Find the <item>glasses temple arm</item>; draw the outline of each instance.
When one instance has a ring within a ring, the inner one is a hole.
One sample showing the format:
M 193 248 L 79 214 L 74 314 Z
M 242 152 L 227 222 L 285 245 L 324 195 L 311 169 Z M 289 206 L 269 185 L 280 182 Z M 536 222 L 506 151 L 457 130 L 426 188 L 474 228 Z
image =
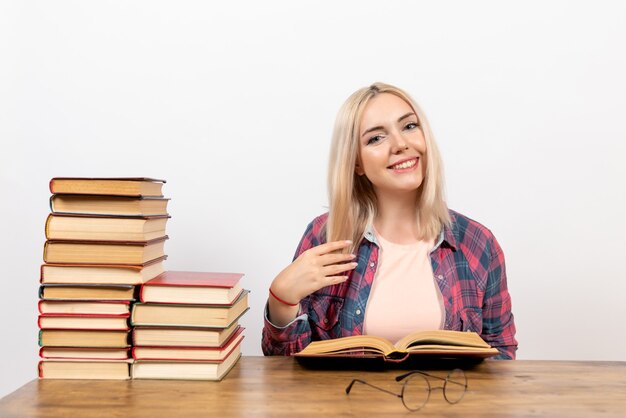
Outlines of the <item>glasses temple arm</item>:
M 400 394 L 398 394 L 387 390 L 369 383 L 363 380 L 357 379 L 353 379 L 346 389 L 346 394 L 349 394 L 354 384 L 354 383 L 358 382 L 364 384 L 373 388 L 397 397 L 401 398 L 403 396 Z

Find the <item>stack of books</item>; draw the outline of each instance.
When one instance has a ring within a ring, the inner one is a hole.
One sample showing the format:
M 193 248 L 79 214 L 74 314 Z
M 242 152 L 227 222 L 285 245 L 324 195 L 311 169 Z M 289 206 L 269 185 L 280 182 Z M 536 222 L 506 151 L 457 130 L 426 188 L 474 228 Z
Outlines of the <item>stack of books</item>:
M 39 334 L 40 355 L 39 374 L 40 378 L 91 379 L 129 379 L 132 360 L 129 319 L 140 285 L 162 273 L 165 258 L 166 224 L 169 218 L 167 211 L 168 200 L 162 194 L 163 180 L 147 178 L 55 178 L 50 181 L 50 202 L 51 212 L 46 221 L 45 233 L 44 260 L 40 273 Z
M 236 363 L 240 356 L 240 345 L 243 338 L 243 329 L 238 322 L 248 309 L 248 291 L 242 288 L 240 281 L 243 274 L 199 272 L 167 271 L 141 285 L 140 301 L 133 306 L 131 319 L 134 345 L 132 349 L 133 362 L 131 375 L 133 379 L 221 380 Z

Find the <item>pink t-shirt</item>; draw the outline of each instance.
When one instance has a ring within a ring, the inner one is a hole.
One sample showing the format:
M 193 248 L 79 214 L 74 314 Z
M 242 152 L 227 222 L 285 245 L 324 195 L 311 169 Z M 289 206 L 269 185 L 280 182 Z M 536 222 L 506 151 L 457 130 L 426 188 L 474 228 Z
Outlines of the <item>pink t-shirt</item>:
M 441 293 L 434 280 L 429 254 L 434 245 L 434 241 L 419 241 L 415 243 L 406 245 L 389 242 L 377 233 L 377 239 L 380 245 L 379 263 L 366 308 L 364 324 L 364 334 L 380 336 L 388 339 L 394 343 L 409 333 L 420 330 L 441 329 L 444 319 L 444 313 Z

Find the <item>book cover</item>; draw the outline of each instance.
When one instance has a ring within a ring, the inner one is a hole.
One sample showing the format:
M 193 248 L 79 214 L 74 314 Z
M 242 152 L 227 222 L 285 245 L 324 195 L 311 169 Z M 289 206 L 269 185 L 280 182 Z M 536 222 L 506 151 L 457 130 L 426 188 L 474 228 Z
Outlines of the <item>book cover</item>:
M 38 368 L 38 374 L 40 379 L 69 379 L 102 380 L 126 380 L 130 379 L 130 360 L 87 360 L 77 359 L 71 360 L 48 359 L 39 361 Z
M 170 215 L 136 216 L 105 215 L 97 214 L 56 214 L 52 213 L 47 216 L 45 227 L 45 235 L 47 240 L 96 241 L 129 241 L 144 242 L 164 237 L 166 233 L 166 225 Z
M 232 352 L 225 360 L 220 362 L 206 361 L 171 361 L 149 360 L 136 360 L 131 367 L 131 377 L 134 379 L 157 379 L 180 380 L 202 380 L 217 381 L 222 380 L 235 365 L 241 356 L 240 347 L 236 347 Z
M 145 177 L 112 177 L 108 178 L 72 177 L 55 177 L 50 180 L 49 187 L 51 193 L 55 194 L 59 193 L 78 194 L 114 195 L 135 196 L 162 196 L 162 185 L 167 182 L 164 180 Z
M 132 301 L 136 300 L 139 286 L 124 284 L 112 285 L 114 284 L 82 283 L 78 284 L 64 283 L 52 283 L 48 284 L 42 284 L 39 288 L 39 298 L 48 301 Z
M 43 330 L 100 330 L 104 331 L 125 330 L 130 330 L 128 322 L 129 314 L 116 315 L 84 314 L 79 315 L 73 314 L 40 314 L 38 317 L 38 327 Z
M 171 326 L 167 327 L 151 326 L 135 326 L 132 330 L 132 337 L 135 345 L 139 346 L 168 347 L 172 346 L 203 347 L 220 347 L 241 327 L 236 320 L 230 326 L 223 328 L 191 327 Z
M 244 328 L 240 327 L 225 343 L 218 347 L 160 346 L 145 346 L 135 345 L 132 349 L 132 357 L 136 360 L 182 360 L 205 361 L 224 361 L 241 343 L 244 337 L 243 332 Z
M 122 284 L 131 285 L 136 285 L 141 284 L 156 276 L 164 271 L 163 262 L 168 257 L 165 255 L 144 263 L 132 264 L 127 264 L 77 263 L 48 263 L 41 265 L 40 272 L 40 282 L 43 284 L 65 284 L 82 285 L 91 284 L 118 285 Z
M 232 306 L 228 305 L 192 305 L 170 304 L 136 303 L 132 308 L 131 321 L 132 325 L 176 326 L 225 328 L 229 326 L 240 317 L 248 310 L 248 291 L 244 290 Z
M 90 241 L 68 240 L 47 240 L 44 245 L 43 258 L 45 263 L 105 264 L 120 264 L 133 265 L 142 264 L 164 256 L 164 242 L 170 237 L 166 236 L 148 241 Z
M 41 347 L 39 351 L 39 356 L 44 359 L 62 359 L 69 360 L 74 359 L 97 360 L 126 360 L 130 359 L 130 348 L 102 348 L 58 347 L 47 347 Z
M 77 301 L 59 300 L 55 301 L 47 300 L 40 300 L 38 303 L 38 309 L 40 314 L 45 314 L 82 315 L 93 314 L 108 315 L 129 316 L 130 312 L 130 301 L 108 301 L 104 300 L 88 301 Z
M 54 194 L 49 199 L 50 211 L 56 214 L 119 215 L 141 217 L 139 216 L 167 215 L 167 208 L 170 198 L 144 197 L 108 196 L 96 195 Z
M 129 341 L 129 331 L 125 330 L 117 330 L 113 331 L 105 330 L 46 329 L 39 330 L 39 340 L 38 342 L 40 347 L 82 347 L 105 348 L 125 348 L 130 346 Z
M 140 288 L 140 302 L 163 303 L 199 304 L 217 304 L 232 305 L 243 292 L 240 282 L 244 274 L 232 273 L 199 272 L 179 271 L 165 271 L 156 277 L 148 281 Z

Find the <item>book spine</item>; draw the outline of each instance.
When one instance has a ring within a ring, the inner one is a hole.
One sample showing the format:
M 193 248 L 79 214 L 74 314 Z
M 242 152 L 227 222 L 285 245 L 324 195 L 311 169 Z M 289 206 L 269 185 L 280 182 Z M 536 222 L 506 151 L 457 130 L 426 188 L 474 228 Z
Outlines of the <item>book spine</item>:
M 40 329 L 39 331 L 38 338 L 38 345 L 41 347 L 43 347 L 42 339 L 43 335 L 43 330 Z
M 55 179 L 54 178 L 50 180 L 49 185 L 49 189 L 52 194 L 56 193 L 54 191 L 54 181 Z
M 129 317 L 131 327 L 133 327 L 136 325 L 135 322 L 135 312 L 137 304 L 134 304 L 132 308 L 131 307 L 131 312 L 130 319 Z M 133 335 L 134 333 L 134 327 L 133 329 Z M 133 336 L 134 338 L 134 335 Z
M 38 366 L 38 377 L 40 378 L 44 378 L 43 373 L 43 361 L 39 361 Z
M 139 294 L 139 298 L 140 302 L 144 303 L 145 302 L 143 294 L 144 292 L 145 283 L 140 286 Z
M 46 262 L 47 262 L 47 252 L 49 240 L 44 243 L 43 254 L 43 261 Z M 42 267 L 43 269 L 43 266 Z
M 43 300 L 39 300 L 38 305 L 37 304 L 38 308 L 39 314 L 43 314 L 44 313 L 42 309 L 42 305 L 44 301 Z
M 53 215 L 51 214 L 49 214 L 46 220 L 45 225 L 45 235 L 46 239 L 49 239 L 50 237 L 49 230 L 50 232 L 50 225 Z
M 38 293 L 38 297 L 41 299 L 45 298 L 44 297 L 44 287 L 45 286 L 41 285 L 39 287 Z

